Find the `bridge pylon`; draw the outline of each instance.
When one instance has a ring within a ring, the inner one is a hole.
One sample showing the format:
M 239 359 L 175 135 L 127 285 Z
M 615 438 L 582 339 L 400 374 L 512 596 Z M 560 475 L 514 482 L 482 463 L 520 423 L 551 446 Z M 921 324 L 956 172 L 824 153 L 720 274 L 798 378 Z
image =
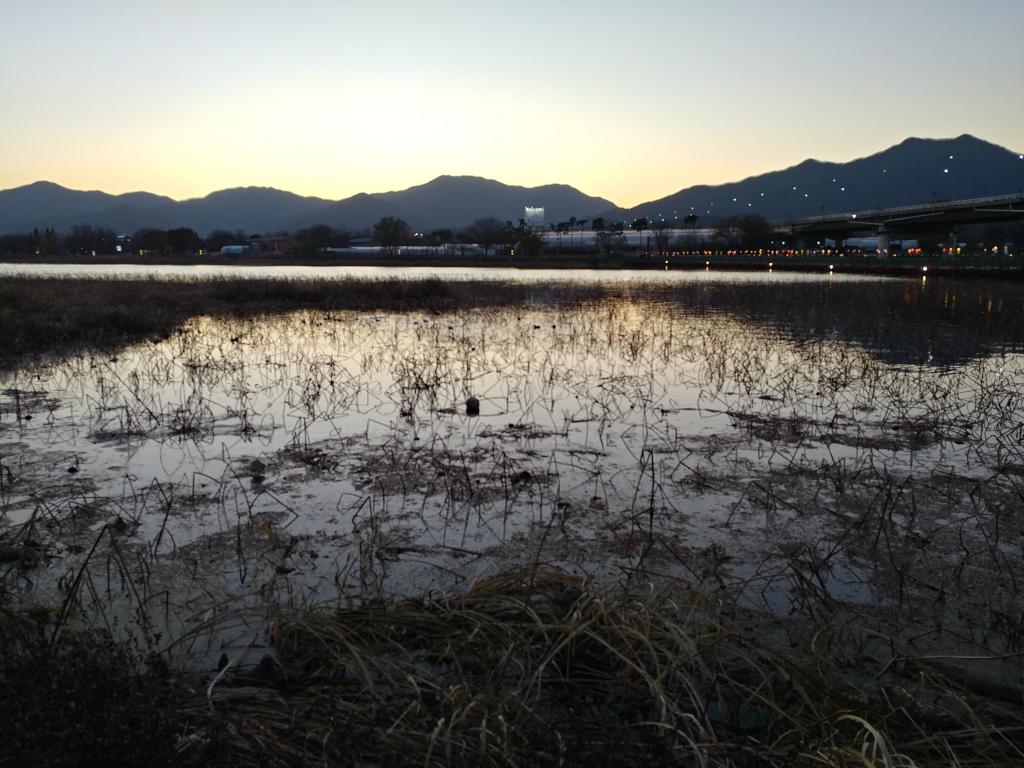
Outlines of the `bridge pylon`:
M 888 258 L 891 253 L 891 236 L 889 232 L 884 229 L 880 229 L 877 234 L 876 254 L 881 258 Z

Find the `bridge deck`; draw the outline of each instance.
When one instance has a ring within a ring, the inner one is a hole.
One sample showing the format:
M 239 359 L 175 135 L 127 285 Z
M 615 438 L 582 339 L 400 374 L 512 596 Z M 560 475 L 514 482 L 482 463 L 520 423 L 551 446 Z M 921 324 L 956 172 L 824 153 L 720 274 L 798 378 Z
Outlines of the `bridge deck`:
M 783 225 L 784 229 L 793 232 L 828 232 L 877 230 L 883 228 L 919 228 L 937 224 L 962 225 L 1000 221 L 1024 220 L 1024 192 L 1016 194 L 895 207 L 883 209 L 859 211 L 805 218 Z

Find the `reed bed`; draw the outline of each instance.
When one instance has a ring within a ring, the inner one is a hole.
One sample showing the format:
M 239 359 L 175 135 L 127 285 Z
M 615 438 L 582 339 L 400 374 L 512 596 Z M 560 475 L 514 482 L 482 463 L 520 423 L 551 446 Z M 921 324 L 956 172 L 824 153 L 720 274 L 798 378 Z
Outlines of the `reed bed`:
M 725 604 L 717 596 L 672 585 L 633 594 L 603 590 L 587 578 L 539 564 L 481 579 L 459 594 L 330 609 L 274 610 L 258 664 L 225 655 L 207 675 L 174 674 L 157 658 L 140 671 L 125 650 L 94 634 L 69 632 L 54 646 L 37 634 L 35 645 L 5 624 L 0 731 L 5 736 L 4 760 L 14 764 L 99 764 L 105 756 L 129 764 L 302 766 L 309 765 L 397 766 L 624 765 L 677 764 L 712 766 L 1009 766 L 1024 760 L 1024 712 L 940 673 L 937 659 L 893 658 L 866 674 L 863 664 L 822 649 L 822 628 L 801 620 L 781 621 Z M 770 638 L 790 637 L 783 652 Z
M 440 311 L 461 307 L 500 307 L 526 302 L 534 292 L 523 283 L 485 280 L 445 281 L 439 279 L 405 280 L 396 278 L 276 279 L 217 278 L 175 279 L 152 278 L 117 280 L 98 278 L 42 278 L 17 276 L 0 279 L 0 365 L 9 365 L 26 353 L 83 349 L 109 349 L 156 334 L 167 334 L 192 316 L 258 315 L 294 309 Z M 576 300 L 607 291 L 562 283 L 558 288 L 544 287 L 550 299 Z
M 758 283 L 576 285 L 343 281 L 69 282 L 67 317 L 53 310 L 51 280 L 2 287 L 13 306 L 0 406 L 0 695 L 0 736 L 13 763 L 351 765 L 548 765 L 681 763 L 714 766 L 995 766 L 1021 763 L 1024 704 L 1024 567 L 1020 558 L 1024 465 L 1024 305 L 1017 292 L 983 283 L 817 281 L 772 288 Z M 465 413 L 468 396 L 479 395 L 480 416 Z M 118 326 L 110 312 L 117 308 L 138 327 Z
M 101 278 L 13 276 L 0 281 L 0 368 L 12 366 L 26 353 L 113 349 L 151 336 L 169 334 L 189 318 L 200 316 L 256 316 L 298 309 L 432 312 L 524 306 L 539 303 L 574 307 L 602 298 L 643 297 L 678 303 L 689 312 L 702 311 L 766 322 L 812 336 L 821 328 L 832 328 L 843 336 L 864 343 L 919 350 L 937 341 L 969 350 L 979 342 L 1016 338 L 1024 311 L 1013 287 L 985 281 L 932 280 L 930 287 L 913 281 L 872 281 L 861 285 L 814 281 L 774 289 L 759 281 L 662 283 L 609 281 L 581 283 L 572 281 L 528 282 L 471 279 L 461 280 L 340 277 L 335 279 L 151 278 L 114 280 Z

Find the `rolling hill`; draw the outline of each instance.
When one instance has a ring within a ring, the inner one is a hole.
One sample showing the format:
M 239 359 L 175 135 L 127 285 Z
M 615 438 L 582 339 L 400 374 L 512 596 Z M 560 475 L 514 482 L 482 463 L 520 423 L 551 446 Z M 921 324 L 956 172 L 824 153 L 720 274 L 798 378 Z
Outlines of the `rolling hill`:
M 400 216 L 416 229 L 459 228 L 485 215 L 516 222 L 527 205 L 545 207 L 548 223 L 602 215 L 609 220 L 655 219 L 678 220 L 693 212 L 706 224 L 727 215 L 754 213 L 776 222 L 828 213 L 1012 193 L 1024 189 L 1024 159 L 1012 151 L 966 134 L 953 139 L 911 139 L 876 154 L 842 164 L 810 159 L 792 167 L 721 185 L 689 187 L 671 195 L 624 210 L 609 201 L 560 184 L 531 187 L 514 186 L 475 176 L 444 176 L 404 190 L 372 194 L 362 193 L 335 201 L 264 187 L 225 189 L 200 198 L 179 201 L 145 192 L 113 195 L 97 191 L 76 191 L 46 181 L 0 191 L 0 234 L 50 227 L 64 233 L 76 224 L 91 224 L 129 233 L 145 227 L 190 227 L 205 235 L 214 229 L 243 230 L 251 234 L 291 231 L 319 224 L 351 229 L 368 228 L 383 216 Z
M 242 230 L 251 233 L 291 231 L 319 224 L 351 229 L 370 227 L 383 216 L 398 216 L 418 229 L 464 226 L 485 215 L 516 222 L 523 214 L 524 205 L 546 206 L 549 217 L 590 216 L 613 205 L 610 201 L 586 195 L 567 185 L 552 185 L 530 188 L 505 185 L 496 181 L 466 176 L 443 176 L 428 183 L 401 191 L 378 194 L 361 193 L 339 201 L 303 196 L 272 188 L 252 187 L 221 190 L 201 198 L 178 201 L 145 193 L 111 194 L 70 190 L 49 182 L 40 182 L 0 192 L 0 233 L 22 232 L 50 227 L 62 233 L 81 223 L 105 227 L 128 233 L 146 227 L 190 227 L 204 235 L 215 229 Z
M 969 135 L 963 135 L 954 139 L 930 139 L 912 138 L 874 155 L 844 163 L 807 160 L 793 167 L 718 186 L 695 186 L 627 210 L 623 218 L 676 219 L 694 213 L 703 219 L 748 213 L 759 214 L 774 222 L 832 213 L 866 210 L 941 200 L 964 199 L 1014 193 L 1024 188 L 1024 161 L 1016 153 Z

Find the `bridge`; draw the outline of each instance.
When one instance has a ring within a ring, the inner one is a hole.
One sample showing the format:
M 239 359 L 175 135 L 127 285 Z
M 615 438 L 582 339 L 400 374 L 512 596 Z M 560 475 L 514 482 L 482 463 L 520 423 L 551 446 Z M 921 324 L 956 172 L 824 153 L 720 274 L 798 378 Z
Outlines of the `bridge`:
M 1024 222 L 1024 193 L 963 200 L 935 202 L 927 204 L 825 215 L 797 220 L 777 226 L 777 231 L 799 238 L 830 238 L 839 243 L 848 237 L 875 236 L 879 238 L 879 253 L 888 254 L 890 237 L 895 234 L 910 235 L 927 232 L 952 232 L 958 227 L 981 224 L 1007 222 Z

